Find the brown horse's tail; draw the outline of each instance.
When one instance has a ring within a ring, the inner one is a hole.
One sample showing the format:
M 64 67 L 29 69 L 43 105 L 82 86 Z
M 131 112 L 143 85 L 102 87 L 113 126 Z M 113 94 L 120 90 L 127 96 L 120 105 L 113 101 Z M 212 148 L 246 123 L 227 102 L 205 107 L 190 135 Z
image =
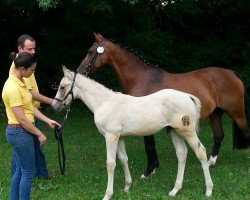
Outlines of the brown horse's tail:
M 245 114 L 247 122 L 248 131 L 247 133 L 243 133 L 235 122 L 233 122 L 233 148 L 240 149 L 245 149 L 249 147 L 250 147 L 250 89 L 249 85 L 247 88 L 246 84 L 247 86 L 246 82 L 242 76 L 237 73 L 234 74 L 242 81 L 242 82 L 244 86 L 244 98 Z

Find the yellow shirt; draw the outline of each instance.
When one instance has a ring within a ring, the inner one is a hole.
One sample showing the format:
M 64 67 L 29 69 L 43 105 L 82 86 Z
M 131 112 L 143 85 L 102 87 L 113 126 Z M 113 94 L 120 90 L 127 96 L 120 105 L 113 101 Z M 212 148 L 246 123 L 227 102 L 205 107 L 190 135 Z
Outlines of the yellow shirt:
M 33 89 L 35 91 L 39 93 L 38 87 L 37 84 L 35 77 L 35 75 L 33 74 L 28 78 L 24 78 L 26 84 L 29 90 Z M 13 73 L 15 66 L 14 62 L 13 61 L 9 71 L 9 75 L 11 75 Z M 33 105 L 37 108 L 41 107 L 40 106 L 40 102 L 33 100 L 32 101 Z
M 6 112 L 8 119 L 8 123 L 11 124 L 19 124 L 11 108 L 13 107 L 22 106 L 25 114 L 26 118 L 33 122 L 34 122 L 34 115 L 32 101 L 32 96 L 26 84 L 18 79 L 18 78 L 11 74 L 5 83 L 3 89 L 2 94 L 2 98 L 4 102 L 6 108 Z

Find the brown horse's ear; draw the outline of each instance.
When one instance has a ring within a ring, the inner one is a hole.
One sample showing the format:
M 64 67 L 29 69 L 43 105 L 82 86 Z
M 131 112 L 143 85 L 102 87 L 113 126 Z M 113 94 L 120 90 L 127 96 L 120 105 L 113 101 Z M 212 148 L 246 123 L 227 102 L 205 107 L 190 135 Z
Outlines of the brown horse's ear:
M 102 41 L 102 37 L 103 37 L 101 34 L 97 33 L 94 32 L 94 37 L 95 35 L 96 42 L 98 42 L 98 43 Z

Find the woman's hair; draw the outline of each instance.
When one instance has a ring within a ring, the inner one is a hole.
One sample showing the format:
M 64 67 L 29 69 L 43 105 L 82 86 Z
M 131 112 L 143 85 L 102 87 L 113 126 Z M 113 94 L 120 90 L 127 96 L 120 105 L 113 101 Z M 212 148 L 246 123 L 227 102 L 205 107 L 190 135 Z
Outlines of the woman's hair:
M 31 67 L 32 64 L 37 62 L 37 61 L 34 55 L 26 52 L 22 52 L 18 54 L 14 53 L 16 52 L 11 52 L 13 53 L 10 53 L 10 58 L 14 61 L 15 67 L 16 68 L 24 67 L 26 69 L 30 67 Z

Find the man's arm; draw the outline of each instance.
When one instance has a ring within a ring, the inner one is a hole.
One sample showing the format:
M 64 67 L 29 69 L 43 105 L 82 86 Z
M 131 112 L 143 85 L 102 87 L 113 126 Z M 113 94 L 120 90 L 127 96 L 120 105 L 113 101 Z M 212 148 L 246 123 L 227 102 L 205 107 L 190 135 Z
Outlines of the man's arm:
M 50 105 L 52 105 L 53 101 L 53 99 L 45 96 L 39 93 L 32 89 L 30 91 L 32 95 L 32 98 L 36 101 Z

